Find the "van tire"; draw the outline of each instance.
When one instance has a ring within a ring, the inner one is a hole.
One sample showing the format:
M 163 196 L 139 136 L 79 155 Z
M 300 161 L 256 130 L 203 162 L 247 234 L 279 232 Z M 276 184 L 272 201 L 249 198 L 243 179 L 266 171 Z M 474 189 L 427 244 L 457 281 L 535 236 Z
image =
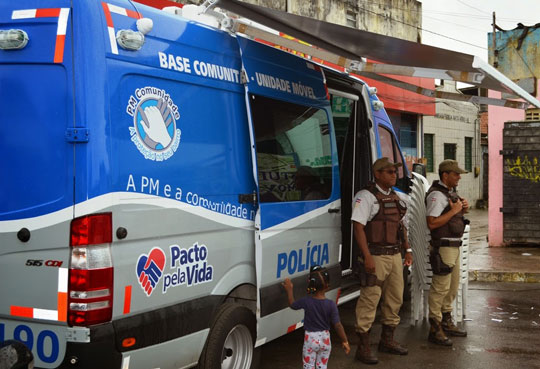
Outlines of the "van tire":
M 259 367 L 260 349 L 255 349 L 254 345 L 256 337 L 256 319 L 251 310 L 244 306 L 233 303 L 226 303 L 220 307 L 214 319 L 207 339 L 199 360 L 198 369 L 255 369 Z

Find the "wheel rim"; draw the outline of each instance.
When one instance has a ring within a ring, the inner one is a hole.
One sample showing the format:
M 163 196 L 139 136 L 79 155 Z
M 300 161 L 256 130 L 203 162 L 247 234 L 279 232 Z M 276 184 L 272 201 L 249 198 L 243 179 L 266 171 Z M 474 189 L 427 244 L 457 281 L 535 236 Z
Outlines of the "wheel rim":
M 221 369 L 249 369 L 252 360 L 253 352 L 253 346 L 251 334 L 247 327 L 243 325 L 236 325 L 229 333 L 224 343 Z

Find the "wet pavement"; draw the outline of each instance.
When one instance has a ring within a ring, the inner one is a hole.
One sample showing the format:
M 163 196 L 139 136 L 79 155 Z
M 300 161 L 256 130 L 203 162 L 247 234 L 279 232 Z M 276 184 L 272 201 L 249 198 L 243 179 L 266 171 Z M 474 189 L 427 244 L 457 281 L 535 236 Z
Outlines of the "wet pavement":
M 411 308 L 406 301 L 402 309 L 402 322 L 396 331 L 396 338 L 409 347 L 409 355 L 400 357 L 388 354 L 378 354 L 380 363 L 374 366 L 364 364 L 354 359 L 354 351 L 358 340 L 354 331 L 354 314 L 355 300 L 340 306 L 341 319 L 352 347 L 351 355 L 345 355 L 334 332 L 332 333 L 333 349 L 328 368 L 395 368 L 404 369 L 415 368 L 458 369 L 462 368 L 489 369 L 525 368 L 540 369 L 540 245 L 536 247 L 502 247 L 496 248 L 488 246 L 488 210 L 472 209 L 467 217 L 471 220 L 471 228 L 469 250 L 469 287 L 467 312 L 464 323 L 469 335 L 465 338 L 453 338 L 454 344 L 452 348 L 442 347 L 427 342 L 429 327 L 427 320 L 417 322 L 415 326 L 408 325 Z M 303 339 L 303 328 L 267 344 L 262 349 L 261 369 L 290 368 L 302 368 L 301 355 Z M 381 328 L 377 321 L 371 330 L 372 350 L 376 351 Z
M 469 268 L 469 279 L 475 281 L 498 282 L 502 281 L 507 282 L 540 282 L 540 245 L 531 247 L 489 247 L 487 242 L 488 228 L 488 210 L 472 209 L 467 217 L 471 222 Z
M 419 322 L 414 326 L 407 324 L 409 320 L 405 313 L 411 310 L 406 304 L 403 308 L 402 322 L 396 331 L 396 339 L 409 347 L 409 356 L 398 356 L 387 354 L 378 354 L 380 363 L 372 367 L 354 360 L 354 347 L 350 355 L 346 356 L 341 348 L 336 334 L 332 332 L 333 349 L 328 368 L 359 368 L 363 367 L 412 369 L 417 368 L 457 369 L 462 368 L 488 369 L 527 368 L 540 369 L 540 283 L 496 283 L 470 282 L 468 304 L 465 326 L 468 332 L 468 338 L 454 338 L 454 346 L 450 348 L 438 346 L 427 342 L 428 328 L 427 321 Z M 303 339 L 303 329 L 298 330 L 267 344 L 262 348 L 261 369 L 290 368 L 301 368 L 301 354 Z M 341 319 L 352 346 L 357 346 L 357 338 L 354 332 L 354 312 L 355 300 L 340 306 Z M 375 323 L 372 330 L 372 349 L 376 350 L 381 328 L 379 323 Z

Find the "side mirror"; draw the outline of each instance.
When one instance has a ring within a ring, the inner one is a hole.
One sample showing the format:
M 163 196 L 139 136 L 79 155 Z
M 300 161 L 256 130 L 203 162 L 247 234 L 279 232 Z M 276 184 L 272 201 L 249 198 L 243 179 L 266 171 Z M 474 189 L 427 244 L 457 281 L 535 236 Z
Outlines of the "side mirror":
M 32 352 L 22 343 L 18 341 L 12 340 L 6 340 L 0 344 L 0 369 L 13 369 L 17 368 L 24 369 L 30 369 L 34 367 L 34 358 Z
M 427 178 L 426 170 L 426 166 L 424 164 L 420 163 L 414 163 L 413 166 L 413 172 L 417 173 Z

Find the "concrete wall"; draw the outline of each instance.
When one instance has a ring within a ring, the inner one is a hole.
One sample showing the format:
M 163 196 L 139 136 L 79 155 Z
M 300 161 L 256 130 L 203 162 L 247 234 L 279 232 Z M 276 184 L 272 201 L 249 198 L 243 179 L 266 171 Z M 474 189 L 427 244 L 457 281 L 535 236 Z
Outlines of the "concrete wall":
M 341 0 L 245 0 L 245 2 L 312 18 L 342 25 L 346 25 L 363 30 L 404 39 L 416 42 L 421 40 L 421 30 L 422 22 L 421 3 L 416 0 L 377 0 L 363 1 Z
M 523 39 L 524 29 L 517 29 L 501 32 L 496 32 L 495 36 L 496 46 L 498 53 L 496 60 L 498 70 L 512 80 L 516 81 L 540 75 L 540 59 L 538 56 L 540 53 L 540 27 L 531 27 Z M 495 60 L 493 50 L 493 33 L 488 33 L 488 61 L 492 66 Z
M 277 10 L 283 11 L 287 11 L 287 0 L 243 0 L 243 2 L 258 5 Z M 201 0 L 200 3 L 201 3 L 205 0 Z
M 478 107 L 471 103 L 465 103 L 461 102 L 436 99 L 436 116 L 424 116 L 423 120 L 424 124 L 424 134 L 434 134 L 434 173 L 428 173 L 428 179 L 430 183 L 434 180 L 439 179 L 438 172 L 438 166 L 440 162 L 444 160 L 444 143 L 456 144 L 456 159 L 463 169 L 465 166 L 465 137 L 472 137 L 472 172 L 461 175 L 461 179 L 458 188 L 458 192 L 461 196 L 466 198 L 471 206 L 475 205 L 477 200 L 482 197 L 482 187 L 481 155 L 479 131 Z M 445 81 L 445 85 L 436 89 L 456 93 L 455 82 Z M 479 172 L 478 176 L 475 175 L 475 167 L 479 167 Z
M 415 42 L 421 42 L 422 12 L 421 4 L 417 1 L 405 0 L 376 0 L 371 2 L 363 1 L 358 2 L 359 11 L 358 28 L 364 30 L 399 38 Z
M 342 0 L 334 0 L 326 1 L 322 0 L 302 1 L 294 0 L 289 2 L 290 8 L 287 10 L 291 13 L 308 17 L 333 23 L 344 25 L 346 24 L 346 18 L 347 2 Z

